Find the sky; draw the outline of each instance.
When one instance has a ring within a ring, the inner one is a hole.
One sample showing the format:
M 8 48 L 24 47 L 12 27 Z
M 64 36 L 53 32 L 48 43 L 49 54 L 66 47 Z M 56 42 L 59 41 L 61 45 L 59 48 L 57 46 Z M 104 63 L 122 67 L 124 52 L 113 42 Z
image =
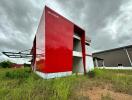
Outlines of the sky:
M 81 27 L 86 30 L 86 35 L 91 38 L 92 42 L 91 45 L 93 52 L 115 48 L 132 44 L 132 0 L 0 0 L 0 52 L 5 51 L 19 51 L 29 49 L 32 47 L 33 40 L 41 17 L 44 6 L 46 5 L 48 6 L 60 14 L 67 18 Z M 2 60 L 7 59 L 1 52 L 0 55 L 0 60 Z

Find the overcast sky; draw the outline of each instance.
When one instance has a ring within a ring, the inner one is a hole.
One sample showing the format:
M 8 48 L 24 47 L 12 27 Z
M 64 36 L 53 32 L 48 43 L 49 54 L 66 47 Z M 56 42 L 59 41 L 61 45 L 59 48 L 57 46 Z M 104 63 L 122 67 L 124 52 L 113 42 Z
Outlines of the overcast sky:
M 0 0 L 0 51 L 18 51 L 26 49 L 30 49 L 32 46 L 33 39 L 35 35 L 42 13 L 44 6 L 46 5 L 53 9 L 73 22 L 80 26 L 86 30 L 86 35 L 90 37 L 92 41 L 91 45 L 94 51 L 96 51 L 108 49 L 127 45 L 132 44 L 132 0 Z M 1 53 L 0 55 L 0 59 L 3 59 L 3 57 Z

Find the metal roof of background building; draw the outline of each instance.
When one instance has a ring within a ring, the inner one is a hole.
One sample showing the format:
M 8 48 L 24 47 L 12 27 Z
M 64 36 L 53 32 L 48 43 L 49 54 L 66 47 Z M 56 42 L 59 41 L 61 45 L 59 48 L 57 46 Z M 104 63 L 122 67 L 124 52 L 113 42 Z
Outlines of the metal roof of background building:
M 132 45 L 127 45 L 129 46 L 118 47 L 120 48 L 115 48 L 107 50 L 96 52 L 92 54 L 97 54 L 102 53 L 109 52 L 121 49 L 128 48 L 132 48 Z

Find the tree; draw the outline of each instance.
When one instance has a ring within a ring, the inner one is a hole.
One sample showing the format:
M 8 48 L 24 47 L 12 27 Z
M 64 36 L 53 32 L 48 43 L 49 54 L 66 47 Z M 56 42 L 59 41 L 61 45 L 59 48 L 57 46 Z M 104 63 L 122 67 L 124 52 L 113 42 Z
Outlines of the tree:
M 11 68 L 11 67 L 13 63 L 9 61 L 4 61 L 0 63 L 0 66 L 3 68 Z

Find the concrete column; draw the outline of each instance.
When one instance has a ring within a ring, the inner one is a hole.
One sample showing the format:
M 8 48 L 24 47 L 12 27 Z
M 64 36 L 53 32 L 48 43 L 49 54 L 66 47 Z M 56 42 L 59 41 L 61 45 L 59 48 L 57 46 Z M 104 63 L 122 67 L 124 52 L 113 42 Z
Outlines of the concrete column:
M 95 61 L 96 67 L 100 67 L 98 65 L 98 62 L 96 58 L 95 57 Z
M 128 58 L 131 65 L 132 67 L 132 61 L 128 52 L 126 48 L 124 48 L 126 52 Z
M 104 63 L 104 59 L 103 62 L 103 67 L 105 67 Z

